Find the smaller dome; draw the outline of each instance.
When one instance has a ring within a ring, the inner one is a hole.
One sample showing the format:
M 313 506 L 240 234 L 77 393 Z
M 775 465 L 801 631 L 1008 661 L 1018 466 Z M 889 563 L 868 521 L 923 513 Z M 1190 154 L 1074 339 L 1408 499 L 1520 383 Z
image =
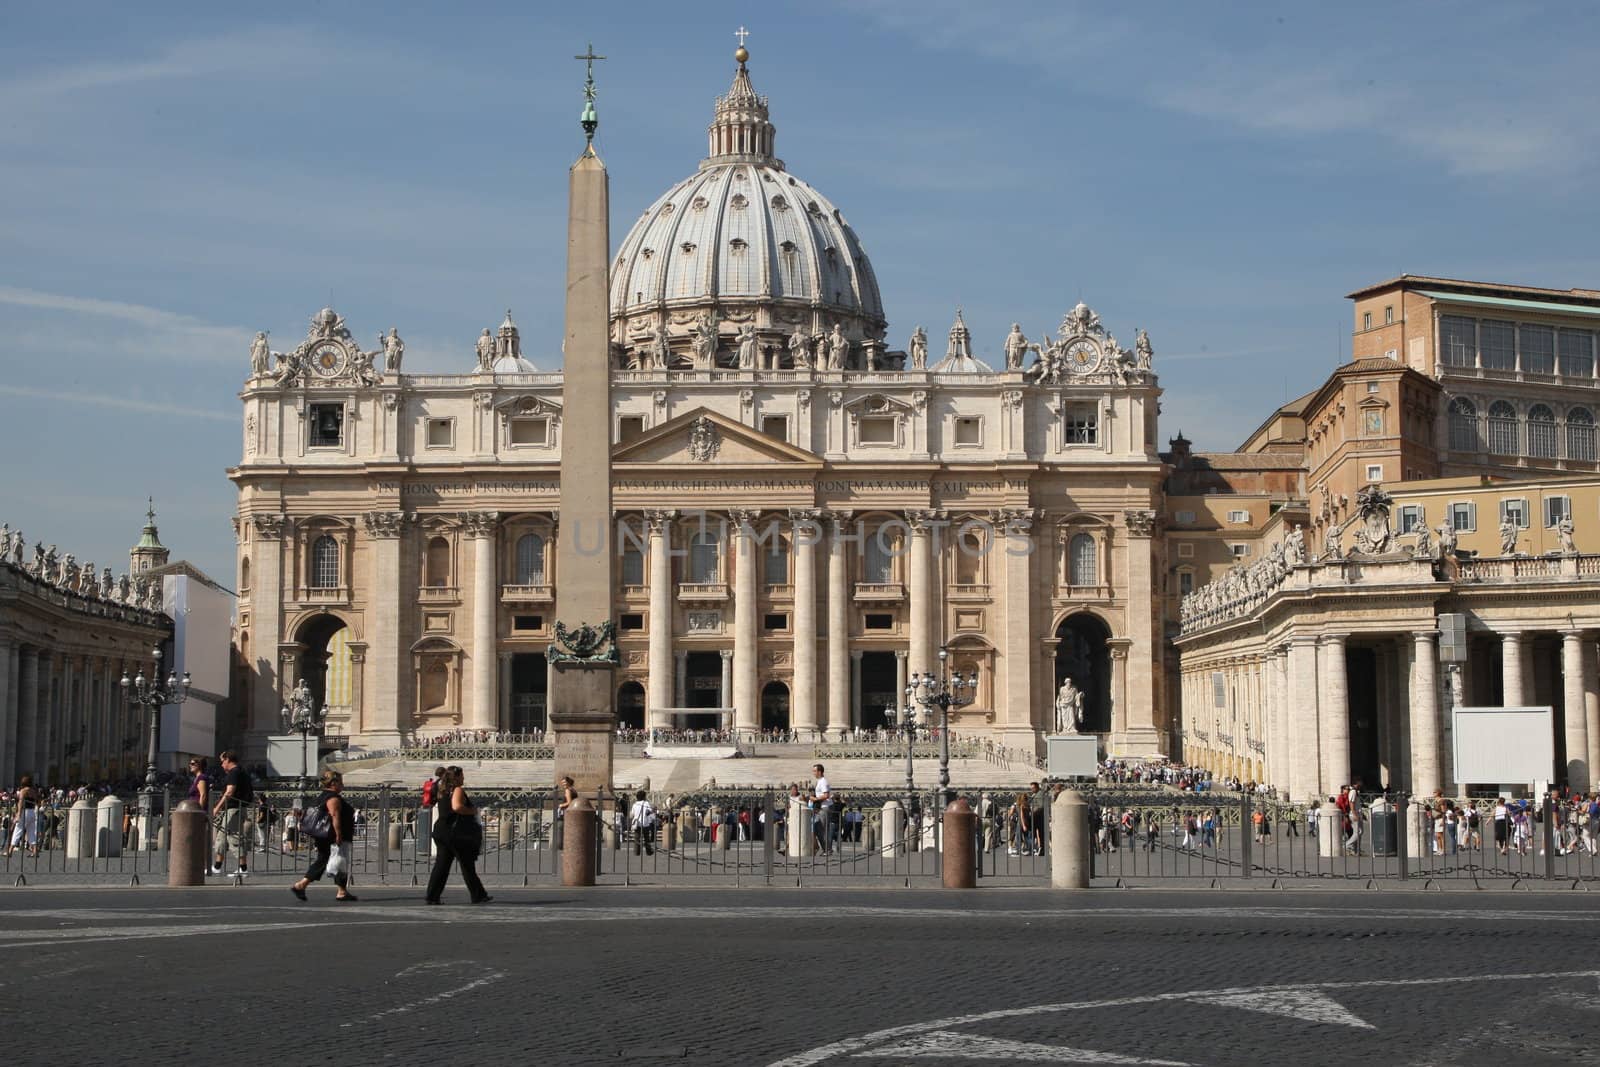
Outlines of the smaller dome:
M 492 369 L 494 374 L 530 374 L 539 373 L 538 368 L 526 359 L 519 356 L 502 356 L 495 360 Z

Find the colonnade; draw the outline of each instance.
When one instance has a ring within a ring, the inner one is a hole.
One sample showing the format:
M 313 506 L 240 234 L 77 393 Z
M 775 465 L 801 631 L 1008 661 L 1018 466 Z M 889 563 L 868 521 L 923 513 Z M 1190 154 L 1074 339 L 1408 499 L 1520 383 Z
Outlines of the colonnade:
M 13 787 L 21 773 L 33 774 L 36 783 L 74 786 L 90 779 L 119 776 L 125 765 L 142 766 L 149 725 L 126 703 L 119 683 L 125 667 L 131 674 L 140 668 L 117 657 L 56 649 L 16 640 L 0 640 L 0 781 Z

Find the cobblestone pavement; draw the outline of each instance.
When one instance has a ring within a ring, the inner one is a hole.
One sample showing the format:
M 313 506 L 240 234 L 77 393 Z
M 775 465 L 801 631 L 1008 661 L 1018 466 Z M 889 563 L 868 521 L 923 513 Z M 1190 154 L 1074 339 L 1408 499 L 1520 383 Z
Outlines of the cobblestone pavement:
M 1521 1065 L 1594 1063 L 1600 1039 L 1600 909 L 1588 893 L 1125 892 L 809 890 L 501 889 L 487 908 L 458 902 L 425 908 L 416 889 L 361 887 L 361 902 L 336 906 L 329 886 L 315 886 L 306 905 L 274 887 L 15 889 L 0 894 L 0 1018 L 11 1062 L 113 1063 L 213 1059 L 234 1063 L 351 1064 L 460 1060 L 478 1065 L 684 1062 L 779 1067 L 1060 1063 Z

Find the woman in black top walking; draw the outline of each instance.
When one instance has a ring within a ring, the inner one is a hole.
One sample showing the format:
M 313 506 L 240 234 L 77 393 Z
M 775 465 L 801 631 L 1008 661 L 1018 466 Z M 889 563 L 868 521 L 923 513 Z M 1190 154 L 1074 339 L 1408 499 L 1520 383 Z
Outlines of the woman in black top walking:
M 333 832 L 330 838 L 305 838 L 314 846 L 315 854 L 304 877 L 291 885 L 291 892 L 302 901 L 307 900 L 306 889 L 310 883 L 321 879 L 330 863 L 333 849 L 338 847 L 340 855 L 333 878 L 337 889 L 336 901 L 353 903 L 358 898 L 348 891 L 347 883 L 354 828 L 354 812 L 352 807 L 342 799 L 342 776 L 336 771 L 324 770 L 321 775 L 322 792 L 312 807 L 321 807 L 327 811 Z
M 482 848 L 483 830 L 477 819 L 478 810 L 464 790 L 464 774 L 459 766 L 446 767 L 442 791 L 432 832 L 436 853 L 427 889 L 426 903 L 433 905 L 442 904 L 441 896 L 453 863 L 458 864 L 472 903 L 487 904 L 492 898 L 486 891 L 475 870 L 475 862 Z

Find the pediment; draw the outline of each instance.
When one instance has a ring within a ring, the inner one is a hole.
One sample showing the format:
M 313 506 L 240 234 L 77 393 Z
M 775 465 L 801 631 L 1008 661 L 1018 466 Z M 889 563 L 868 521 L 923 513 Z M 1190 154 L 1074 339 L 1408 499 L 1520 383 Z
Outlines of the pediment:
M 562 404 L 549 398 L 531 394 L 517 394 L 506 399 L 495 405 L 496 412 L 503 417 L 547 415 L 559 421 L 562 411 Z
M 823 461 L 813 453 L 762 434 L 750 427 L 704 408 L 697 408 L 658 426 L 636 439 L 613 449 L 613 464 L 680 464 L 684 466 L 745 466 L 798 465 L 820 468 Z

